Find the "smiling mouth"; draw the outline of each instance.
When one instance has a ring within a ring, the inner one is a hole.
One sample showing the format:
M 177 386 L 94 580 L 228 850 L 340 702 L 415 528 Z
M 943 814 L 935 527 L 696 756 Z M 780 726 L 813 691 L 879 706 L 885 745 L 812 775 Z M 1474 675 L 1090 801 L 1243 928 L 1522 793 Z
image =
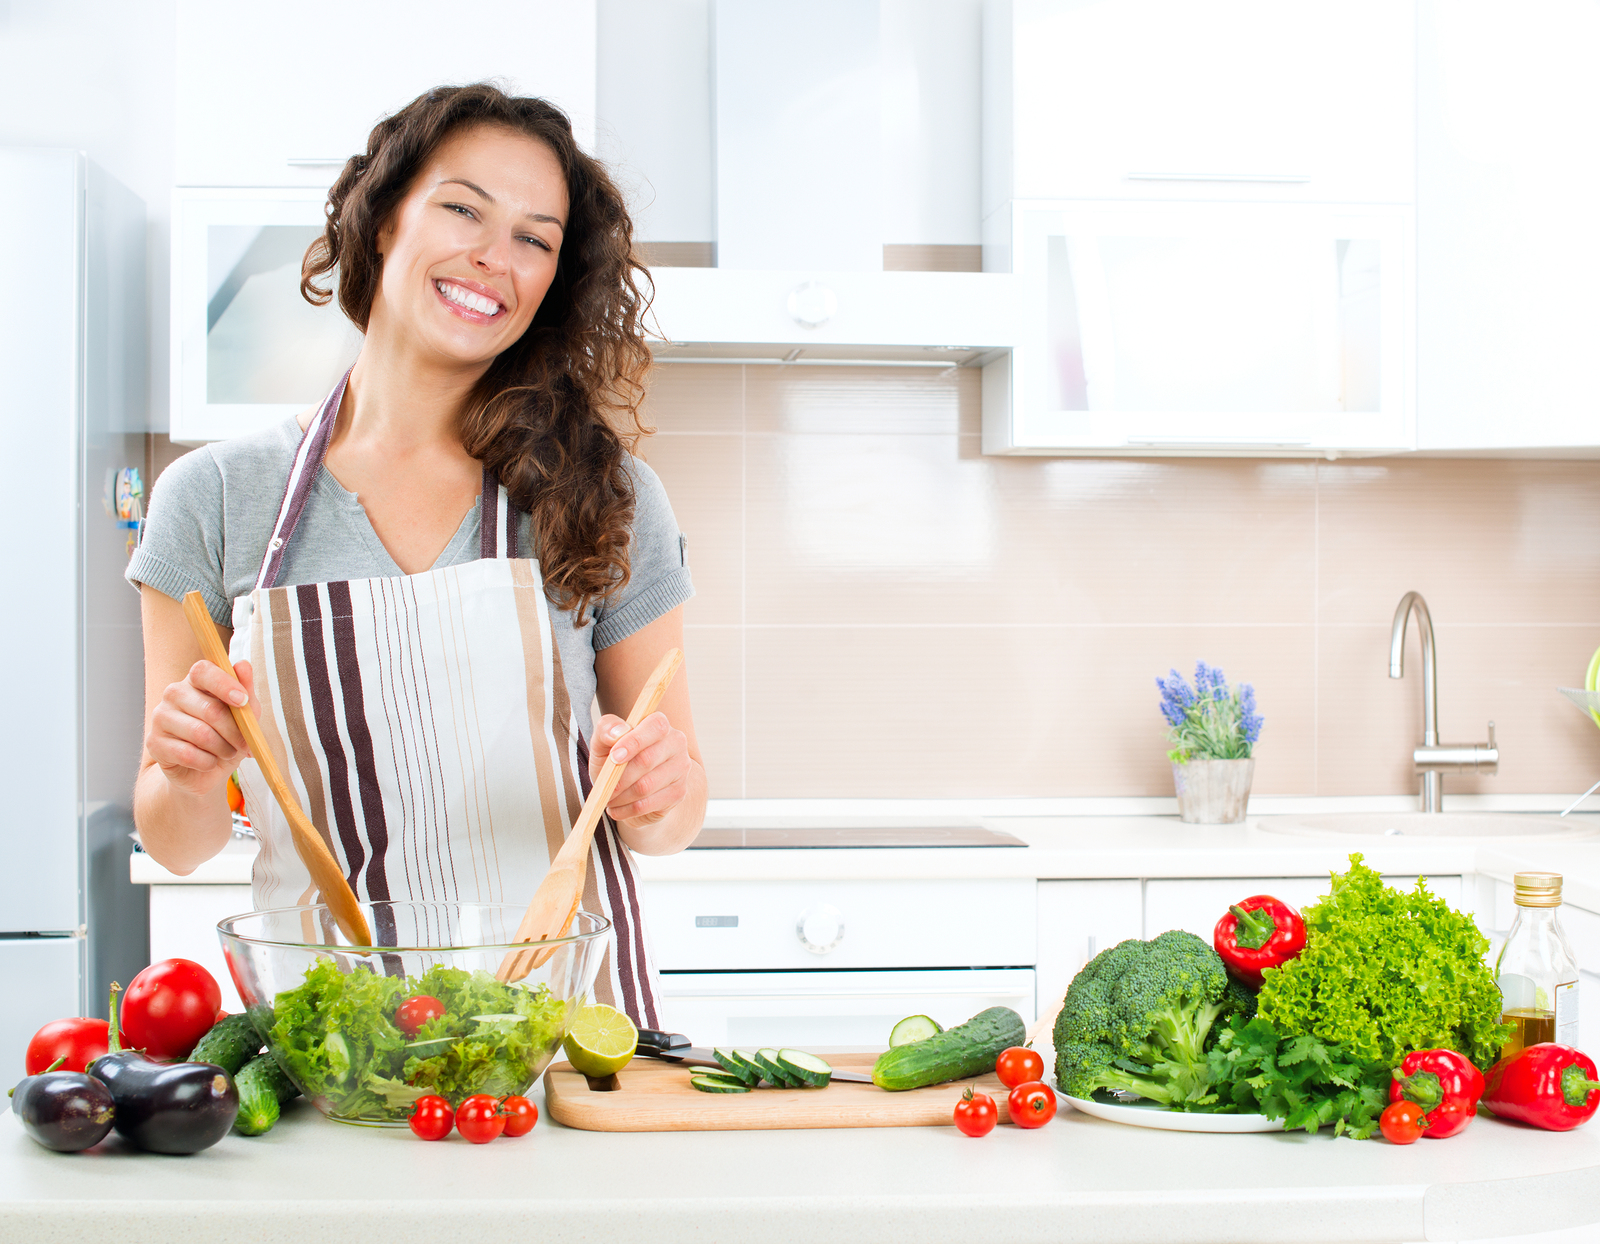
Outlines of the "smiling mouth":
M 504 307 L 494 300 L 467 289 L 450 281 L 435 279 L 434 284 L 440 295 L 453 304 L 467 310 L 486 316 L 493 317 L 504 311 Z

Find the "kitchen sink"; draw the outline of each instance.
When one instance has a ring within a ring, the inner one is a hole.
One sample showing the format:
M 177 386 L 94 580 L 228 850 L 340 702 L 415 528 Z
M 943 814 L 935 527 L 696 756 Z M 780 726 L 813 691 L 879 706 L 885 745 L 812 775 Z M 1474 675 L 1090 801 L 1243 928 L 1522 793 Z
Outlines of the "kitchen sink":
M 1600 827 L 1590 817 L 1561 819 L 1553 815 L 1525 815 L 1489 812 L 1393 813 L 1366 812 L 1271 816 L 1255 819 L 1256 827 L 1271 832 L 1306 835 L 1344 834 L 1378 836 L 1460 837 L 1465 838 L 1495 837 L 1548 840 L 1587 838 L 1600 831 Z

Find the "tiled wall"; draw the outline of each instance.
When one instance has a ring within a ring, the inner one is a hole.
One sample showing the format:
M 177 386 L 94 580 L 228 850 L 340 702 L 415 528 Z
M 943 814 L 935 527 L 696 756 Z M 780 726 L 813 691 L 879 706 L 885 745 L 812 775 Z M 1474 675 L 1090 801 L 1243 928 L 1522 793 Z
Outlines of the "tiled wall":
M 1441 727 L 1446 741 L 1480 741 L 1492 717 L 1504 758 L 1498 776 L 1446 779 L 1446 792 L 1579 792 L 1600 775 L 1600 731 L 1554 689 L 1580 683 L 1600 633 L 1600 464 L 1582 461 L 1013 459 L 981 456 L 978 375 L 970 370 L 666 364 L 655 369 L 647 415 L 660 430 L 643 452 L 665 481 L 689 543 L 698 596 L 687 608 L 687 651 L 696 722 L 716 798 L 1170 795 L 1154 677 L 1203 659 L 1256 686 L 1265 721 L 1254 790 L 1260 794 L 1384 794 L 1414 791 L 1408 755 L 1421 736 L 1421 665 L 1413 632 L 1404 681 L 1386 678 L 1390 617 L 1406 589 L 1424 593 L 1438 636 Z

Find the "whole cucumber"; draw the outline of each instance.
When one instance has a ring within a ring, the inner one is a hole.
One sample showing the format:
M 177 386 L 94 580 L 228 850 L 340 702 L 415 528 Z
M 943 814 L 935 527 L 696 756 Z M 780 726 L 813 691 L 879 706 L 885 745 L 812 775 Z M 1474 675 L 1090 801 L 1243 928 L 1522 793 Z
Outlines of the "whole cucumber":
M 221 1067 L 233 1077 L 262 1049 L 262 1041 L 250 1017 L 246 1013 L 228 1015 L 212 1027 L 195 1047 L 186 1061 L 214 1064 Z
M 908 1090 L 994 1071 L 998 1055 L 1009 1047 L 1022 1045 L 1026 1039 L 1026 1028 L 1020 1015 L 1008 1007 L 994 1007 L 980 1013 L 963 1024 L 921 1040 L 891 1048 L 876 1060 L 872 1072 L 873 1084 L 888 1091 Z
M 239 1097 L 239 1113 L 234 1122 L 234 1129 L 245 1136 L 260 1135 L 269 1130 L 278 1120 L 282 1103 L 297 1095 L 299 1090 L 282 1070 L 269 1051 L 258 1056 L 245 1065 L 235 1079 Z

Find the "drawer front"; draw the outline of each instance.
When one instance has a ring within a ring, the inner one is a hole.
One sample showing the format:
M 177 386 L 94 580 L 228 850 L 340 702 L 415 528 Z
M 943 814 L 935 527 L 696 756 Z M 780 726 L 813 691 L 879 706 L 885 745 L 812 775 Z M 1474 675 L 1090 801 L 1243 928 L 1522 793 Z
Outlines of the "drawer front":
M 1148 939 L 1168 929 L 1187 929 L 1210 943 L 1216 923 L 1231 905 L 1251 895 L 1270 894 L 1301 909 L 1329 893 L 1327 876 L 1309 877 L 1190 879 L 1154 879 L 1145 882 L 1144 937 Z M 1429 877 L 1429 891 L 1458 909 L 1461 905 L 1462 885 L 1460 876 Z M 1413 887 L 1415 876 L 1385 876 L 1385 883 L 1402 890 Z
M 958 971 L 662 973 L 662 1021 L 668 1030 L 688 1034 L 697 1045 L 830 1047 L 863 1050 L 883 1049 L 894 1024 L 907 1015 L 927 1014 L 947 1029 L 992 1006 L 1009 1006 L 1030 1022 L 1035 1012 L 1035 973 L 1030 969 Z
M 1028 878 L 966 881 L 645 882 L 642 903 L 658 967 L 664 971 L 704 971 L 845 968 L 909 968 L 1032 967 L 1036 951 L 1036 883 Z

